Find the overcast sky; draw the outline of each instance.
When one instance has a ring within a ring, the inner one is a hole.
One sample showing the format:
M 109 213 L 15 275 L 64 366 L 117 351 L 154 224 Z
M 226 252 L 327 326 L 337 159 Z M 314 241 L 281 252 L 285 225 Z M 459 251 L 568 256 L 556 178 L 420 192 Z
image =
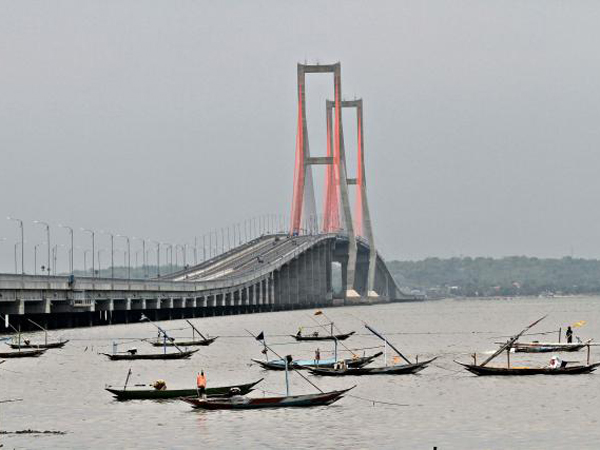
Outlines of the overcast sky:
M 43 228 L 32 223 L 36 219 L 51 222 L 53 242 L 66 243 L 67 232 L 55 226 L 60 223 L 178 243 L 193 242 L 193 237 L 262 214 L 290 215 L 296 124 L 296 62 L 341 62 L 344 97 L 364 97 L 368 192 L 378 247 L 387 259 L 415 259 L 431 256 L 515 255 L 600 257 L 600 57 L 600 4 L 597 0 L 417 1 L 120 1 L 0 1 L 0 239 L 0 270 L 11 271 L 18 226 L 2 217 L 12 215 L 25 220 L 28 264 L 32 266 L 33 245 L 44 241 Z M 308 78 L 310 144 L 313 155 L 324 155 L 324 100 L 332 92 L 331 77 L 321 75 Z M 344 127 L 351 169 L 356 164 L 352 115 L 345 111 Z M 77 245 L 89 248 L 89 239 L 77 232 Z M 107 248 L 107 239 L 102 235 L 97 246 Z

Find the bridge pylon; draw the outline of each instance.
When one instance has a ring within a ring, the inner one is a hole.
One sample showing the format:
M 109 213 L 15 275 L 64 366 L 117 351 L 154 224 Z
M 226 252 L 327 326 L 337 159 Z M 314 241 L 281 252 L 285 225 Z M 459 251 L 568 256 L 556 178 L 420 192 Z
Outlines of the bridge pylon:
M 377 255 L 367 196 L 366 172 L 364 158 L 364 138 L 363 115 L 363 99 L 355 99 L 353 100 L 343 100 L 340 102 L 341 108 L 355 108 L 356 112 L 357 128 L 357 167 L 356 178 L 347 178 L 347 185 L 352 186 L 353 184 L 357 188 L 356 192 L 354 214 L 354 226 L 355 234 L 366 239 L 369 245 L 369 257 L 367 279 L 367 297 L 378 297 L 378 293 L 375 290 L 375 273 L 377 261 Z M 326 103 L 327 112 L 326 117 L 331 122 L 332 111 L 336 104 L 335 101 L 327 100 Z M 328 131 L 332 124 L 328 123 Z
M 346 298 L 359 297 L 354 288 L 357 248 L 349 198 L 342 120 L 341 64 L 337 63 L 327 65 L 311 64 L 298 64 L 298 118 L 293 195 L 290 230 L 292 234 L 300 234 L 309 230 L 317 231 L 319 226 L 316 208 L 311 165 L 328 165 L 325 182 L 326 190 L 322 229 L 326 232 L 336 232 L 346 235 L 349 241 L 348 258 L 345 281 Z M 306 117 L 306 76 L 310 73 L 333 73 L 334 89 L 334 101 L 335 107 L 331 125 L 328 119 L 328 153 L 326 157 L 311 157 L 310 153 Z

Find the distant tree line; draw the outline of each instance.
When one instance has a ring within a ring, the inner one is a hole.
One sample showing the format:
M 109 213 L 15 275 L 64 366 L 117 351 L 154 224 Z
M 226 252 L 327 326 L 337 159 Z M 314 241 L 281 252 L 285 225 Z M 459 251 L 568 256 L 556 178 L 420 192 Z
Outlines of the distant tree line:
M 419 261 L 392 261 L 388 263 L 391 272 L 399 285 L 431 295 L 484 296 L 500 296 L 555 294 L 581 294 L 600 293 L 600 261 L 567 257 L 559 259 L 542 259 L 533 257 L 516 256 L 498 259 L 482 257 L 473 258 L 469 257 L 444 259 L 436 258 L 429 258 Z

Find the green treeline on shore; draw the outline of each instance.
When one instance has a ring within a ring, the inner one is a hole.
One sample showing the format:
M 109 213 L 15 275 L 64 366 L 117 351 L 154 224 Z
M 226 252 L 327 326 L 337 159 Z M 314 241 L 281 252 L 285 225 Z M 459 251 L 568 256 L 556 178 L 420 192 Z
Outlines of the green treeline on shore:
M 469 257 L 444 259 L 436 258 L 429 258 L 419 261 L 388 261 L 389 268 L 399 285 L 432 297 L 448 295 L 467 296 L 496 296 L 571 294 L 592 294 L 600 293 L 600 261 L 567 257 L 559 259 L 543 259 L 532 257 L 515 256 L 497 259 L 484 257 Z

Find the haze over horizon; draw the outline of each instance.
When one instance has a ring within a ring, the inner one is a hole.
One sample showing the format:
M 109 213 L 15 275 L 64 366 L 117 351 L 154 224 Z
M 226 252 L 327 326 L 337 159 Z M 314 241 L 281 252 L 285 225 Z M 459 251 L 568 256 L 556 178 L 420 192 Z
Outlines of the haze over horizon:
M 600 127 L 600 61 L 595 55 L 600 36 L 600 3 L 589 1 L 474 2 L 465 0 L 409 2 L 311 1 L 294 4 L 271 1 L 243 2 L 147 2 L 0 2 L 0 145 L 1 165 L 0 240 L 0 272 L 13 271 L 13 246 L 19 236 L 17 226 L 3 216 L 25 219 L 28 272 L 32 272 L 33 245 L 45 241 L 44 228 L 32 223 L 36 218 L 52 224 L 52 243 L 68 243 L 67 234 L 57 223 L 176 243 L 192 243 L 195 236 L 263 214 L 290 215 L 297 116 L 296 62 L 342 63 L 342 88 L 345 98 L 362 97 L 365 103 L 365 150 L 369 202 L 378 246 L 385 259 L 420 259 L 426 257 L 526 255 L 544 257 L 600 257 L 599 207 Z M 308 117 L 312 155 L 324 155 L 324 100 L 332 95 L 331 77 L 308 78 Z M 344 130 L 350 169 L 356 166 L 353 115 L 344 112 Z M 76 245 L 89 248 L 89 237 L 78 232 Z M 61 248 L 59 271 L 67 268 L 66 252 Z M 98 248 L 108 248 L 107 236 L 98 236 Z M 324 172 L 314 171 L 318 193 Z M 46 258 L 43 245 L 37 258 Z

